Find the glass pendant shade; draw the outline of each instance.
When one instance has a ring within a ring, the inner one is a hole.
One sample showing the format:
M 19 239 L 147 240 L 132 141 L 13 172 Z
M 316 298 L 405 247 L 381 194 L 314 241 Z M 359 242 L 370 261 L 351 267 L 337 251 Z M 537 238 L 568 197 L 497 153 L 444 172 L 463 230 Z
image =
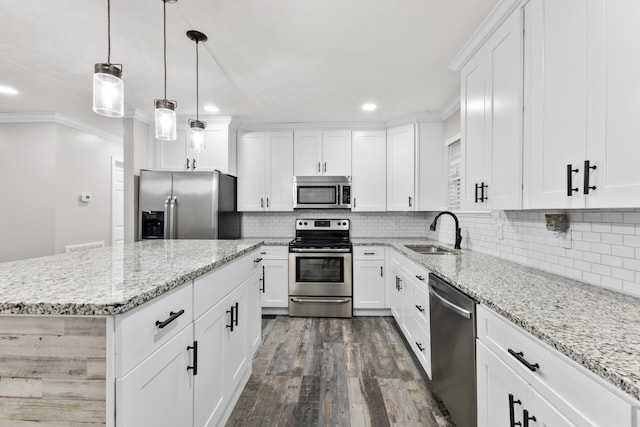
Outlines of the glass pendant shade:
M 99 63 L 95 65 L 95 70 L 93 78 L 93 111 L 99 114 L 109 117 L 124 117 L 122 69 L 112 64 Z
M 176 106 L 176 102 L 165 100 L 155 100 L 155 135 L 157 140 L 174 141 L 177 139 L 176 124 L 176 114 L 175 110 Z
M 190 151 L 195 152 L 200 152 L 206 150 L 205 140 L 204 135 L 205 135 L 206 123 L 198 120 L 190 120 L 189 123 L 190 128 L 189 135 L 189 147 Z

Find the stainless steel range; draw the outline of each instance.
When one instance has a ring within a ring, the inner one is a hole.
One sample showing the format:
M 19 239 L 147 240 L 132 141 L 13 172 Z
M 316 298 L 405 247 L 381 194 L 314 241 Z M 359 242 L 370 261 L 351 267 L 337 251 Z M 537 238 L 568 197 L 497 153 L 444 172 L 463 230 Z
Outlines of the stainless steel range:
M 352 280 L 352 245 L 349 237 L 350 223 L 349 219 L 296 219 L 296 238 L 289 243 L 289 316 L 335 317 L 351 317 L 353 309 L 352 297 L 353 293 Z

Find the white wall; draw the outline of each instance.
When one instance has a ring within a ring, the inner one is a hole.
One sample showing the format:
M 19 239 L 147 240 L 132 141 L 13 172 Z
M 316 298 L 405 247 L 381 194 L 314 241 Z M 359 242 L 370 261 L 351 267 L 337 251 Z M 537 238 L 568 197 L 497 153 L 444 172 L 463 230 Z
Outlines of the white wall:
M 3 200 L 0 210 L 0 262 L 62 253 L 65 245 L 102 241 L 109 245 L 111 234 L 111 155 L 122 158 L 122 145 L 104 138 L 57 123 L 2 123 L 0 129 L 0 193 Z M 92 193 L 93 199 L 88 205 L 78 201 L 82 192 Z
M 139 177 L 141 169 L 150 169 L 151 162 L 150 135 L 150 126 L 146 123 L 135 118 L 126 118 L 124 121 L 123 131 L 124 151 L 124 174 L 125 196 L 124 206 L 125 230 L 125 242 L 131 242 L 135 241 L 137 234 L 138 190 L 137 186 L 138 184 L 136 177 Z

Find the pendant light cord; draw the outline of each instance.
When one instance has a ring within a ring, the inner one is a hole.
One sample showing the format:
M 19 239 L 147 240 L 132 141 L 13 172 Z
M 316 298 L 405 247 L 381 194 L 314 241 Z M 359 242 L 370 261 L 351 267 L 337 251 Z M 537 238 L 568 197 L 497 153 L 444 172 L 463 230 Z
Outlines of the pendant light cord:
M 110 0 L 107 0 L 108 8 L 108 15 L 107 13 L 108 19 L 108 58 L 107 62 L 109 65 L 111 64 L 110 59 L 111 46 L 110 35 Z
M 164 52 L 164 95 L 165 101 L 167 98 L 166 92 L 167 82 L 167 73 L 166 52 L 166 41 L 167 43 L 166 34 L 166 0 L 163 0 L 163 13 L 164 21 L 163 34 L 164 48 L 163 46 Z
M 199 57 L 198 42 L 196 39 L 196 120 L 199 121 Z

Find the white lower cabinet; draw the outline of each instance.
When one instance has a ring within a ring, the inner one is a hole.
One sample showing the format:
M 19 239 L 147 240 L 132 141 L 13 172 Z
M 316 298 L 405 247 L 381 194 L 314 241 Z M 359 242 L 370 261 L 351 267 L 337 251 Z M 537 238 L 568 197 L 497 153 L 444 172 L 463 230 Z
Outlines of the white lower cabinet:
M 193 426 L 193 402 L 194 378 L 191 370 L 187 370 L 187 366 L 193 366 L 193 351 L 187 348 L 193 345 L 193 326 L 189 325 L 163 346 L 125 376 L 116 380 L 116 426 Z
M 478 427 L 486 427 L 502 425 L 539 426 L 606 426 L 637 427 L 638 403 L 575 362 L 480 304 L 477 308 L 477 341 L 476 345 L 478 413 Z
M 353 251 L 353 304 L 354 310 L 381 310 L 387 308 L 387 300 L 386 296 L 387 292 L 386 281 L 385 254 L 384 247 L 355 247 Z M 362 311 L 357 314 L 366 314 L 366 311 Z
M 263 272 L 260 299 L 262 307 L 268 309 L 288 309 L 288 276 L 289 272 L 288 263 L 288 246 L 263 246 L 260 251 L 260 256 L 262 259 L 262 268 Z

